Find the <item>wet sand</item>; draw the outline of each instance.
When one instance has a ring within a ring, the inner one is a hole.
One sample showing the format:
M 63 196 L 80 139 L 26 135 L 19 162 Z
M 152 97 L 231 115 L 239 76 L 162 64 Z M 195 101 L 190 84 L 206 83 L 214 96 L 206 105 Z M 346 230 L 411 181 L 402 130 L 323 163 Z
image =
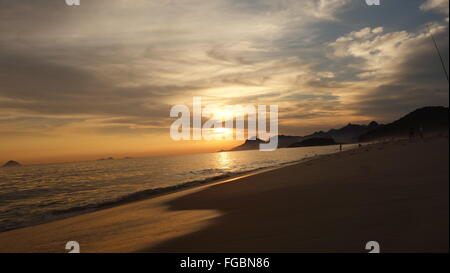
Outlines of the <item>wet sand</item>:
M 149 199 L 72 217 L 40 225 L 0 233 L 0 252 L 65 252 L 65 242 L 74 240 L 80 243 L 81 252 L 367 252 L 364 248 L 367 241 L 378 241 L 382 252 L 449 252 L 449 201 L 448 138 L 435 138 L 417 142 L 398 141 L 370 145 L 354 150 L 321 157 L 310 161 L 229 181 L 222 181 Z

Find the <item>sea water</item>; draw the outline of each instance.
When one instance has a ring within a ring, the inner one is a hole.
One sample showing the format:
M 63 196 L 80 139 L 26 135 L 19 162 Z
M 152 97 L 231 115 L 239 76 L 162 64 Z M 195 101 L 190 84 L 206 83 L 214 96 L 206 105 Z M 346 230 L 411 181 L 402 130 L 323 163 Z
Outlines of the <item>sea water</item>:
M 189 186 L 193 186 L 216 180 L 263 169 L 277 167 L 301 161 L 320 155 L 333 153 L 339 151 L 339 146 L 329 146 L 280 149 L 270 152 L 265 152 L 256 150 L 197 154 L 172 156 L 77 162 L 0 168 L 0 231 L 4 231 L 50 221 L 56 219 L 113 205 L 151 197 L 156 194 L 167 192 Z M 351 149 L 355 145 L 345 145 L 343 149 Z

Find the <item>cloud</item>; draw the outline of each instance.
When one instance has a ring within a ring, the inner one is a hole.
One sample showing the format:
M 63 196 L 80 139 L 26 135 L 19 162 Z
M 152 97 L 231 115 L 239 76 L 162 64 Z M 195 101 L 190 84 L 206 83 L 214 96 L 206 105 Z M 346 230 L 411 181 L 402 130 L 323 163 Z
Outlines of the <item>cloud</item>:
M 448 33 L 448 26 L 439 24 L 436 24 L 431 27 L 430 32 L 425 28 L 421 28 L 415 33 L 404 31 L 396 31 L 384 33 L 382 28 L 364 28 L 358 31 L 354 31 L 346 35 L 339 38 L 328 45 L 334 50 L 333 54 L 337 57 L 351 57 L 360 59 L 364 61 L 360 66 L 360 72 L 359 77 L 366 79 L 372 77 L 379 78 L 385 76 L 396 75 L 396 72 L 402 72 L 405 68 L 409 70 L 417 68 L 413 67 L 405 67 L 404 65 L 409 60 L 424 53 L 424 51 L 428 54 L 432 55 L 434 48 L 431 42 L 431 32 L 438 36 L 438 40 L 441 41 L 441 46 L 448 48 L 448 38 L 444 35 Z
M 355 70 L 360 82 L 355 81 L 352 88 L 357 91 L 349 97 L 347 107 L 356 110 L 361 114 L 377 116 L 383 119 L 388 120 L 425 105 L 448 105 L 448 86 L 431 39 L 431 32 L 435 35 L 448 68 L 448 26 L 444 24 L 435 24 L 429 29 L 422 27 L 413 32 L 401 31 L 383 32 L 376 28 L 365 28 L 358 31 L 354 31 L 329 44 L 333 51 L 334 58 L 355 58 L 348 66 Z
M 427 31 L 419 25 L 416 30 L 397 29 L 393 26 L 374 27 L 365 22 L 357 22 L 357 30 L 349 23 L 361 5 L 349 0 L 241 0 L 131 1 L 86 1 L 79 7 L 69 8 L 60 0 L 39 1 L 27 0 L 17 1 L 1 0 L 0 20 L 5 23 L 0 25 L 0 78 L 2 85 L 0 92 L 0 113 L 9 119 L 24 118 L 16 128 L 21 131 L 26 123 L 39 124 L 51 131 L 92 129 L 97 127 L 102 134 L 123 134 L 127 131 L 144 133 L 170 126 L 169 111 L 173 104 L 190 104 L 194 95 L 203 96 L 205 102 L 228 104 L 246 103 L 279 104 L 284 126 L 290 124 L 290 130 L 304 132 L 320 124 L 346 123 L 345 119 L 364 119 L 364 111 L 368 111 L 370 118 L 396 116 L 403 110 L 393 111 L 403 98 L 408 108 L 424 103 L 437 103 L 444 97 L 434 54 Z M 447 26 L 440 24 L 433 24 L 432 29 L 443 51 L 448 49 Z M 445 3 L 427 0 L 421 10 L 439 11 Z M 431 90 L 430 100 L 419 94 Z M 14 122 L 7 124 L 10 132 L 14 130 Z M 385 112 L 382 107 L 393 109 Z
M 320 0 L 318 1 L 307 1 L 305 5 L 305 9 L 308 14 L 312 15 L 317 18 L 322 19 L 332 20 L 336 20 L 335 15 L 352 2 L 349 0 Z
M 449 15 L 449 1 L 447 0 L 428 0 L 420 6 L 420 9 L 424 11 L 433 11 L 435 12 L 444 14 Z

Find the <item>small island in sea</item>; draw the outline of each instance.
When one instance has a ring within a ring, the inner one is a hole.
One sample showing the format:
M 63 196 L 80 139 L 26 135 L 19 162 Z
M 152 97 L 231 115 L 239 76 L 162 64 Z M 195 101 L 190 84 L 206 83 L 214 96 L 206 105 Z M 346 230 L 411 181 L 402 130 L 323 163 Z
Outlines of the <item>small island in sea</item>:
M 20 166 L 22 165 L 18 162 L 13 160 L 9 160 L 9 161 L 5 163 L 2 167 L 9 167 Z

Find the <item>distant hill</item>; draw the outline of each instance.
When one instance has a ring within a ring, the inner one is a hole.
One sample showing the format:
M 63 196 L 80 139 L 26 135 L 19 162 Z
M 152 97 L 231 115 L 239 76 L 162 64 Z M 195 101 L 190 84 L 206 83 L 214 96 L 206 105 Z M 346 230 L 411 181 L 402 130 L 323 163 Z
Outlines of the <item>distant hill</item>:
M 333 138 L 324 138 L 314 137 L 312 138 L 306 139 L 300 142 L 292 143 L 294 144 L 289 145 L 289 148 L 298 147 L 320 146 L 335 145 L 339 143 L 335 142 Z
M 332 139 L 336 143 L 350 143 L 357 142 L 360 136 L 361 135 L 379 126 L 377 122 L 373 121 L 367 125 L 359 125 L 350 123 L 342 128 L 336 129 L 332 129 L 326 132 L 322 131 L 316 132 L 312 134 L 304 136 L 298 136 L 278 135 L 278 148 L 288 148 L 293 144 L 302 142 L 302 141 L 314 138 L 319 138 Z M 259 149 L 259 143 L 267 143 L 260 139 L 255 140 L 248 140 L 243 144 L 231 149 L 230 151 L 248 150 Z
M 278 138 L 278 148 L 285 148 L 290 146 L 291 144 L 299 142 L 303 140 L 303 137 L 299 136 L 295 136 L 279 135 Z
M 96 159 L 99 161 L 110 160 L 114 160 L 114 158 L 112 157 L 107 157 L 109 158 L 104 158 Z
M 337 143 L 352 143 L 357 142 L 360 136 L 365 133 L 378 127 L 379 125 L 377 122 L 373 121 L 366 125 L 359 125 L 350 123 L 342 128 L 336 129 L 332 129 L 326 132 L 322 131 L 316 132 L 312 134 L 304 136 L 291 136 L 279 135 L 278 140 L 278 148 L 285 148 L 295 143 L 301 142 L 308 139 L 315 138 L 329 138 L 333 139 Z
M 411 128 L 415 128 L 416 132 L 421 125 L 425 133 L 443 130 L 448 130 L 449 124 L 449 108 L 445 107 L 438 106 L 434 107 L 426 107 L 418 109 L 410 113 L 398 120 L 386 125 L 381 125 L 374 121 L 366 125 L 350 124 L 338 129 L 331 129 L 327 131 L 319 131 L 309 135 L 301 136 L 296 136 L 278 135 L 278 148 L 287 148 L 296 143 L 301 143 L 306 140 L 320 138 L 330 139 L 334 140 L 335 144 L 339 144 L 361 142 L 374 140 L 380 138 L 396 136 L 407 136 Z M 231 151 L 259 149 L 259 144 L 265 142 L 259 139 L 254 140 L 248 140 L 243 144 L 232 149 Z
M 377 122 L 373 121 L 367 125 L 349 124 L 339 129 L 332 129 L 326 132 L 320 131 L 307 136 L 303 137 L 303 139 L 316 138 L 316 137 L 327 138 L 331 138 L 335 141 L 339 143 L 350 143 L 357 142 L 360 136 L 365 133 L 378 127 L 379 125 Z
M 252 150 L 259 149 L 259 144 L 263 143 L 267 143 L 266 142 L 260 139 L 256 138 L 257 139 L 253 140 L 248 139 L 242 144 L 238 146 L 231 149 L 229 150 L 232 151 L 237 151 L 248 150 Z
M 7 162 L 2 166 L 5 167 L 9 167 L 18 166 L 22 165 L 20 163 L 13 160 L 11 160 Z
M 380 138 L 393 137 L 407 137 L 412 127 L 417 132 L 421 126 L 425 134 L 429 133 L 433 133 L 437 131 L 448 130 L 449 126 L 449 108 L 445 107 L 438 106 L 434 107 L 426 107 L 418 109 L 391 123 L 379 126 L 363 134 L 359 138 L 360 142 L 376 140 Z

